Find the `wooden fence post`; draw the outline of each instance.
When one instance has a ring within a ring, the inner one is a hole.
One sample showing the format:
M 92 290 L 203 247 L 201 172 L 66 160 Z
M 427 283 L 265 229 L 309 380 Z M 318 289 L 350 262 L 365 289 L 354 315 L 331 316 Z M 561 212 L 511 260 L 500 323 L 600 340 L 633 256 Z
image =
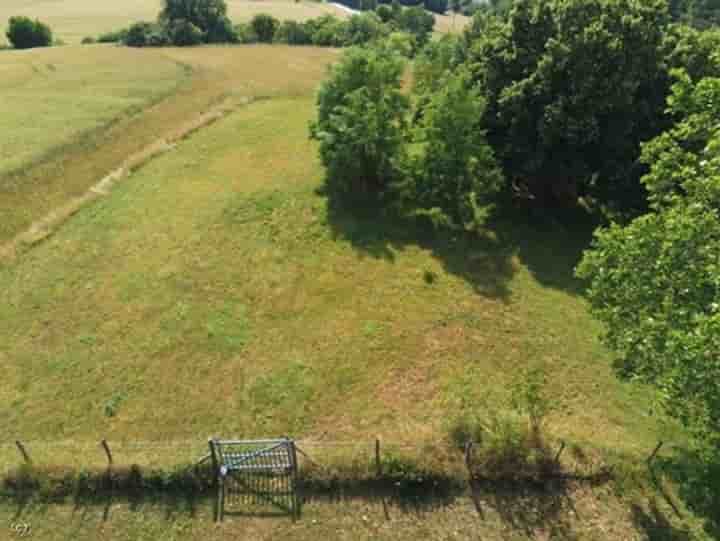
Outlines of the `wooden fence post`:
M 556 452 L 555 460 L 554 460 L 556 464 L 559 464 L 559 461 L 560 457 L 566 446 L 566 444 L 564 440 L 562 441 L 561 442 L 561 446 L 557 453 Z
M 32 461 L 26 449 L 22 443 L 18 440 L 15 441 L 16 445 L 22 456 L 25 462 L 29 464 L 33 462 Z
M 113 462 L 113 458 L 110 450 L 109 445 L 105 439 L 104 438 L 101 442 L 101 446 L 102 446 L 106 454 L 108 462 L 108 466 L 112 468 Z
M 465 461 L 469 476 L 471 480 L 473 478 L 472 461 L 472 455 L 473 443 L 472 441 L 468 441 L 465 446 Z
M 652 453 L 650 455 L 647 460 L 648 465 L 651 465 L 657 454 L 661 448 L 664 444 L 665 443 L 661 440 L 654 449 Z
M 380 439 L 376 436 L 375 447 L 375 454 L 376 470 L 376 474 L 378 478 L 382 477 L 382 468 L 380 450 Z

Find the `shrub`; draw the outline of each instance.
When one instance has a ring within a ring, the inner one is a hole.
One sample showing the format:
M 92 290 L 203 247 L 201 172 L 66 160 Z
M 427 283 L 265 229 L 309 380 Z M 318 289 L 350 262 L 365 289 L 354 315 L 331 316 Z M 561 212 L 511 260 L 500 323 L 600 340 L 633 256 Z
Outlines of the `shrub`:
M 392 32 L 383 42 L 382 46 L 386 48 L 393 53 L 407 58 L 411 57 L 416 47 L 415 37 L 405 32 Z
M 346 45 L 359 45 L 368 43 L 387 35 L 389 30 L 375 13 L 364 13 L 362 14 L 356 14 L 351 16 L 346 23 L 345 28 L 345 36 L 344 40 Z
M 168 44 L 169 42 L 164 26 L 154 23 L 144 22 L 139 22 L 132 25 L 128 30 L 124 40 L 125 44 L 132 47 L 161 46 Z
M 93 44 L 97 42 L 97 40 L 93 37 L 89 36 L 82 38 L 81 44 L 85 45 L 89 44 Z
M 329 15 L 325 15 L 307 22 L 306 26 L 309 30 L 312 37 L 313 44 L 321 46 L 333 46 L 337 47 L 345 45 L 346 29 L 346 24 L 335 16 Z
M 409 105 L 408 100 L 402 93 L 400 89 L 405 63 L 399 56 L 390 54 L 386 50 L 364 49 L 350 49 L 332 70 L 330 77 L 321 87 L 318 96 L 318 121 L 311 126 L 311 136 L 320 142 L 320 154 L 327 171 L 326 184 L 329 193 L 347 199 L 378 199 L 398 174 L 398 164 L 404 148 L 405 128 L 405 118 Z
M 312 44 L 312 36 L 306 25 L 296 22 L 298 21 L 286 20 L 278 28 L 275 34 L 275 41 L 292 45 L 305 45 Z
M 435 25 L 435 19 L 433 15 L 421 7 L 410 7 L 401 11 L 398 16 L 397 21 L 400 28 L 414 35 L 417 41 L 417 45 L 420 49 L 427 43 Z
M 225 0 L 164 0 L 164 6 L 160 14 L 159 19 L 162 24 L 169 24 L 175 21 L 186 21 L 191 23 L 201 30 L 205 35 L 209 35 L 215 32 L 220 32 L 230 24 L 227 18 L 227 6 Z
M 390 6 L 386 5 L 379 5 L 376 9 L 376 13 L 383 23 L 387 23 L 393 20 L 394 16 L 393 10 Z
M 254 29 L 250 23 L 242 23 L 234 26 L 234 31 L 237 37 L 237 41 L 240 43 L 247 44 L 256 43 L 259 41 L 256 33 Z
M 48 26 L 38 20 L 34 21 L 27 17 L 20 16 L 16 17 L 11 17 L 6 35 L 10 43 L 17 49 L 25 49 L 37 47 L 46 47 L 52 45 L 52 31 Z
M 503 177 L 481 125 L 485 104 L 477 88 L 472 88 L 466 75 L 462 73 L 446 79 L 436 93 L 431 95 L 412 137 L 419 151 L 409 160 L 408 177 L 396 185 L 403 212 L 413 216 L 427 217 L 436 227 L 469 230 L 476 230 L 484 224 L 492 207 L 493 199 L 503 184 Z
M 203 42 L 204 36 L 203 32 L 196 26 L 192 23 L 186 20 L 176 20 L 169 24 L 167 29 L 167 33 L 170 43 L 177 46 L 192 46 L 197 45 Z
M 250 23 L 254 31 L 258 38 L 258 41 L 264 43 L 272 43 L 276 31 L 279 25 L 279 21 L 274 17 L 270 15 L 261 13 L 254 16 Z
M 204 35 L 204 40 L 208 43 L 239 43 L 239 37 L 234 26 L 228 17 L 223 17 L 214 21 L 213 23 Z
M 118 31 L 108 32 L 100 35 L 97 39 L 98 43 L 110 43 L 125 42 L 129 31 L 128 29 L 123 29 Z

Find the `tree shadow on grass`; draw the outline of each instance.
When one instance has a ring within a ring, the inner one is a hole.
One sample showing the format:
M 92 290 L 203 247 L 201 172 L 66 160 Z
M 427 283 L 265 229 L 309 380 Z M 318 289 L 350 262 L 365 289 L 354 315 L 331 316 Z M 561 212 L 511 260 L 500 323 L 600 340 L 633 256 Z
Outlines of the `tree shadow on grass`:
M 704 460 L 693 452 L 681 449 L 676 449 L 676 453 L 669 457 L 659 457 L 655 462 L 655 468 L 672 480 L 676 487 L 676 494 L 693 513 L 697 517 L 704 521 L 704 529 L 710 537 L 720 539 L 720 460 Z
M 583 283 L 574 276 L 574 269 L 591 240 L 593 230 L 599 224 L 581 211 L 552 211 L 553 219 L 548 219 L 544 214 L 527 212 L 506 205 L 490 219 L 485 234 L 474 234 L 436 230 L 430 224 L 418 221 L 396 218 L 367 203 L 344 204 L 331 197 L 327 201 L 328 222 L 334 238 L 347 241 L 361 254 L 391 262 L 395 261 L 397 253 L 409 247 L 418 247 L 429 251 L 440 261 L 447 272 L 464 279 L 481 295 L 507 301 L 510 295 L 509 283 L 517 271 L 517 263 L 524 265 L 535 279 L 542 285 L 575 294 L 582 292 Z
M 657 504 L 654 500 L 650 500 L 648 510 L 643 509 L 642 507 L 636 504 L 632 505 L 631 509 L 633 521 L 639 531 L 643 531 L 649 541 L 690 541 L 691 537 L 688 531 L 679 529 L 672 525 L 665 514 L 658 508 Z

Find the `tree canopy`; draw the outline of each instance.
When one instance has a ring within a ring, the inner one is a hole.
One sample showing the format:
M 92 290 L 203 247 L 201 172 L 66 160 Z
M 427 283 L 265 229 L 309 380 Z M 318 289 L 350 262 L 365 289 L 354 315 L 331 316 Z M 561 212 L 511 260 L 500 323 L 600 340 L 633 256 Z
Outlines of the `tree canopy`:
M 678 80 L 668 101 L 670 111 L 680 119 L 673 128 L 644 146 L 643 159 L 651 168 L 643 180 L 650 194 L 651 212 L 625 226 L 613 225 L 598 232 L 592 249 L 586 253 L 577 273 L 591 282 L 588 293 L 593 312 L 606 324 L 605 342 L 621 357 L 621 373 L 657 387 L 660 402 L 668 413 L 684 423 L 707 451 L 717 453 L 720 442 L 720 78 L 706 78 L 694 84 L 685 72 L 676 72 Z

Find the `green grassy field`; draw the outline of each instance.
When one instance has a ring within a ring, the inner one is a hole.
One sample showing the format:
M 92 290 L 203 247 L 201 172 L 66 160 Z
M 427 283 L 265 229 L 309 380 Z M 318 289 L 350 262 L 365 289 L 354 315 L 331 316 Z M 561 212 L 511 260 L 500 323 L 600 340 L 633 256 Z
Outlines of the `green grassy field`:
M 251 46 L 148 51 L 153 62 L 183 65 L 186 80 L 164 99 L 117 122 L 94 141 L 80 144 L 32 170 L 31 181 L 15 191 L 14 205 L 1 198 L 0 207 L 14 221 L 13 231 L 76 192 L 81 192 L 127 157 L 221 104 L 226 115 L 182 140 L 123 179 L 110 194 L 82 208 L 55 233 L 34 244 L 22 246 L 16 258 L 0 261 L 0 434 L 0 471 L 19 462 L 13 440 L 24 440 L 37 464 L 97 467 L 105 462 L 97 441 L 110 439 L 118 462 L 165 467 L 199 457 L 209 434 L 246 437 L 287 435 L 308 440 L 374 441 L 446 443 L 449 423 L 462 405 L 488 418 L 507 409 L 508 387 L 522 367 L 542 365 L 548 373 L 555 408 L 546 425 L 551 438 L 566 440 L 591 457 L 612 457 L 630 462 L 643 460 L 661 436 L 682 446 L 682 434 L 662 427 L 649 413 L 649 394 L 614 378 L 610 355 L 598 342 L 599 327 L 590 317 L 572 270 L 589 237 L 580 227 L 557 224 L 543 227 L 511 214 L 497 219 L 483 238 L 449 237 L 362 211 L 333 208 L 318 191 L 324 174 L 306 127 L 314 115 L 314 91 L 338 52 L 314 48 Z M 697 525 L 684 508 L 680 519 L 654 493 L 626 501 L 616 486 L 567 486 L 562 499 L 516 493 L 483 495 L 484 515 L 467 496 L 416 512 L 400 502 L 387 519 L 382 501 L 357 498 L 344 506 L 322 501 L 308 505 L 299 524 L 262 519 L 212 526 L 205 502 L 161 505 L 111 501 L 108 516 L 97 502 L 40 507 L 0 503 L 0 523 L 27 520 L 41 539 L 229 539 L 242 527 L 247 538 L 328 538 L 639 539 L 685 539 Z M 25 58 L 44 58 L 45 51 L 30 51 Z

